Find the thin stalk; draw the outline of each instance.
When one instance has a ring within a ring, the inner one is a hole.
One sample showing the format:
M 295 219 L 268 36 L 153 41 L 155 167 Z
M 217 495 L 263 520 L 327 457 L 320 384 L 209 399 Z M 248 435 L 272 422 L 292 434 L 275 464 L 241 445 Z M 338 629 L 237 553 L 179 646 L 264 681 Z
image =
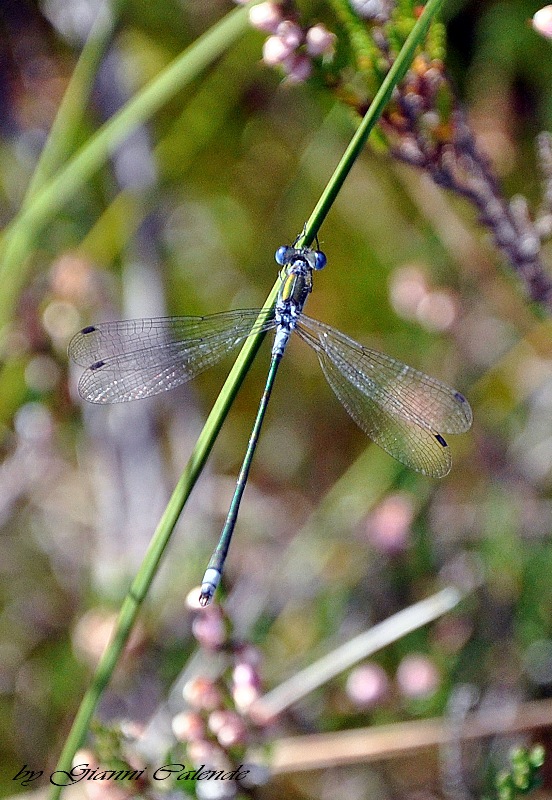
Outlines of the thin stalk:
M 247 763 L 269 766 L 271 775 L 285 775 L 288 781 L 291 773 L 302 771 L 328 770 L 343 766 L 350 768 L 354 763 L 366 768 L 368 762 L 384 761 L 388 770 L 391 758 L 415 758 L 417 752 L 424 751 L 424 760 L 433 749 L 435 759 L 442 758 L 447 746 L 462 747 L 462 752 L 467 742 L 479 739 L 494 739 L 498 736 L 519 739 L 522 732 L 531 732 L 531 739 L 535 738 L 534 729 L 549 727 L 552 713 L 552 700 L 547 699 L 514 704 L 504 703 L 491 707 L 483 715 L 480 708 L 465 714 L 460 719 L 452 718 L 450 712 L 441 717 L 373 725 L 369 727 L 320 733 L 311 733 L 280 738 L 271 744 L 268 761 L 266 751 L 250 755 Z M 517 794 L 504 793 L 503 797 L 516 798 L 527 795 L 524 791 Z M 468 690 L 468 685 L 457 690 Z
M 112 639 L 100 661 L 90 687 L 83 698 L 58 764 L 58 770 L 69 770 L 75 753 L 83 742 L 99 698 L 109 681 L 129 636 L 140 607 L 155 576 L 162 556 L 184 505 L 205 463 L 230 407 L 265 335 L 261 333 L 248 337 L 211 411 L 184 472 L 177 484 L 153 537 L 143 562 L 123 603 Z M 308 222 L 297 246 L 309 246 L 314 239 L 348 173 L 383 109 L 395 86 L 405 73 L 417 45 L 421 43 L 431 20 L 444 0 L 429 0 L 424 11 L 418 20 L 359 128 L 346 151 Z M 264 320 L 270 315 L 280 284 L 279 278 L 270 292 L 259 319 Z M 54 787 L 50 800 L 58 800 L 61 787 Z
M 385 77 L 371 104 L 314 209 L 305 226 L 302 236 L 297 243 L 298 247 L 309 247 L 315 239 L 319 230 L 356 159 L 364 147 L 369 136 L 376 124 L 396 85 L 402 80 L 412 61 L 416 49 L 421 43 L 433 19 L 445 0 L 428 0 L 422 13 L 405 42 L 391 68 Z
M 43 148 L 26 191 L 21 207 L 26 208 L 32 199 L 60 165 L 67 159 L 73 147 L 78 129 L 83 120 L 84 112 L 89 100 L 98 67 L 110 41 L 119 16 L 128 0 L 104 0 L 104 4 L 98 8 L 97 15 L 75 66 Z
M 248 337 L 211 411 L 187 465 L 174 490 L 153 536 L 143 561 L 122 604 L 113 636 L 101 659 L 88 689 L 82 701 L 63 749 L 56 770 L 69 772 L 75 752 L 83 743 L 99 698 L 109 682 L 127 641 L 139 611 L 158 569 L 163 554 L 185 503 L 203 468 L 226 416 L 262 341 L 264 334 Z M 263 308 L 260 320 L 269 317 L 276 295 L 277 283 Z M 55 786 L 51 793 L 51 800 L 56 800 L 61 792 L 61 787 Z
M 415 630 L 447 613 L 461 601 L 467 592 L 461 588 L 450 586 L 437 593 L 397 613 L 343 644 L 297 673 L 261 698 L 252 706 L 251 711 L 260 719 L 271 719 L 305 696 L 364 659 Z

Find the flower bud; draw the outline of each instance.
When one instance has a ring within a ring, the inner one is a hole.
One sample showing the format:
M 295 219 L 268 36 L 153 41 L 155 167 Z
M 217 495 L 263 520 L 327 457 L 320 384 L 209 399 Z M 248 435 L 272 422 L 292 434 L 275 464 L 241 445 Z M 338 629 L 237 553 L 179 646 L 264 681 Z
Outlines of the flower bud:
M 532 25 L 535 31 L 547 38 L 552 38 L 552 5 L 547 5 L 536 12 L 532 19 Z
M 221 693 L 217 685 L 211 680 L 205 677 L 199 676 L 189 680 L 183 688 L 183 697 L 193 708 L 211 710 L 222 704 L 222 700 Z
M 293 52 L 293 47 L 291 47 L 287 44 L 278 36 L 269 36 L 266 40 L 263 46 L 263 60 L 267 66 L 275 66 L 284 62 Z
M 346 689 L 347 694 L 353 703 L 359 708 L 366 709 L 375 706 L 384 700 L 388 692 L 389 686 L 389 682 L 386 674 L 382 667 L 375 663 L 367 663 L 353 670 L 350 674 L 347 680 Z
M 251 26 L 258 30 L 270 33 L 276 33 L 278 27 L 282 20 L 281 8 L 278 4 L 271 2 L 264 2 L 250 8 L 249 19 Z
M 171 724 L 173 732 L 177 740 L 187 742 L 196 741 L 205 737 L 205 726 L 202 717 L 198 714 L 194 712 L 181 712 L 174 717 Z
M 282 64 L 287 74 L 287 81 L 290 83 L 302 83 L 310 77 L 312 70 L 312 64 L 308 56 L 301 54 L 294 54 Z
M 326 54 L 332 54 L 334 49 L 334 43 L 336 38 L 335 34 L 331 33 L 323 24 L 318 24 L 308 29 L 306 36 L 306 41 L 307 51 L 309 55 L 314 57 Z
M 297 48 L 302 41 L 303 37 L 303 33 L 300 27 L 295 23 L 290 20 L 284 20 L 278 25 L 277 32 L 278 37 L 291 49 Z
M 193 622 L 192 627 L 193 634 L 199 643 L 207 649 L 216 650 L 222 646 L 225 642 L 227 637 L 225 623 L 219 606 L 208 606 L 200 612 Z
M 399 665 L 396 676 L 397 682 L 404 697 L 414 699 L 421 699 L 429 697 L 435 693 L 440 683 L 440 677 L 436 665 L 427 656 L 414 654 L 404 658 Z

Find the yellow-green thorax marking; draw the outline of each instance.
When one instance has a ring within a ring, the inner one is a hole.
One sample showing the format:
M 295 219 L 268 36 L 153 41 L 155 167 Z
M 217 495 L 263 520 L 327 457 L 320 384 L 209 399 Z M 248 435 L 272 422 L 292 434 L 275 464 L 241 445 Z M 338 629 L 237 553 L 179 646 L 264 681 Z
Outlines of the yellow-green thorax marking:
M 312 290 L 312 272 L 324 267 L 326 263 L 326 256 L 321 252 L 305 248 L 281 247 L 276 253 L 276 261 L 284 267 L 283 282 L 279 292 L 275 308 L 275 318 L 278 324 L 272 351 L 272 357 L 281 357 L 287 344 L 290 335 L 296 325 L 308 296 Z

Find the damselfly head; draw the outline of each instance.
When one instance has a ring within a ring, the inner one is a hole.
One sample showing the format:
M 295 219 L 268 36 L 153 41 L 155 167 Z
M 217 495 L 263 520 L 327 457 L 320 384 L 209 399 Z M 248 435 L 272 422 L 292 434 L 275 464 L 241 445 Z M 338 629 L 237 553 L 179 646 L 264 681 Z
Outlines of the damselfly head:
M 322 251 L 312 250 L 308 248 L 297 248 L 290 246 L 282 246 L 275 252 L 275 261 L 283 267 L 298 258 L 302 258 L 306 260 L 311 269 L 318 270 L 322 269 L 326 265 L 327 261 L 325 254 Z

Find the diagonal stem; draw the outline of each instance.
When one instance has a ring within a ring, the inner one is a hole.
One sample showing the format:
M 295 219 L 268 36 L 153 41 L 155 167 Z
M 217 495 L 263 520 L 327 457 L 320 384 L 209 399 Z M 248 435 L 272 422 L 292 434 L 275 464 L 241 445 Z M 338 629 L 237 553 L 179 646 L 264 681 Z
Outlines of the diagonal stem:
M 30 268 L 28 257 L 36 238 L 54 216 L 79 190 L 82 186 L 105 162 L 113 151 L 128 135 L 166 103 L 175 93 L 192 80 L 227 49 L 239 35 L 246 31 L 248 6 L 235 9 L 199 38 L 101 127 L 75 155 L 46 184 L 42 186 L 42 171 L 36 183 L 32 183 L 33 191 L 29 202 L 24 203 L 18 214 L 3 231 L 0 246 L 2 258 L 0 262 L 0 327 L 10 319 Z
M 58 763 L 57 770 L 70 770 L 74 754 L 83 742 L 98 701 L 110 679 L 127 641 L 142 603 L 156 574 L 160 562 L 185 503 L 207 459 L 226 416 L 265 335 L 261 333 L 248 337 L 211 411 L 184 472 L 177 484 L 155 532 L 145 557 L 123 603 L 112 639 L 101 659 L 91 684 L 82 701 Z M 429 0 L 424 10 L 396 59 L 309 219 L 297 246 L 308 246 L 313 242 L 341 187 L 397 84 L 405 74 L 417 46 L 422 42 L 429 25 L 444 0 Z M 260 320 L 268 318 L 275 301 L 280 281 L 278 278 L 272 289 L 260 314 Z M 61 787 L 53 787 L 51 800 L 59 797 Z
M 403 78 L 413 59 L 416 49 L 422 42 L 432 21 L 445 0 L 428 0 L 422 13 L 405 42 L 391 68 L 385 77 L 370 106 L 322 194 L 306 225 L 302 235 L 297 244 L 298 247 L 311 245 L 336 198 L 356 159 L 364 147 L 368 137 L 376 124 L 390 98 L 395 87 Z

